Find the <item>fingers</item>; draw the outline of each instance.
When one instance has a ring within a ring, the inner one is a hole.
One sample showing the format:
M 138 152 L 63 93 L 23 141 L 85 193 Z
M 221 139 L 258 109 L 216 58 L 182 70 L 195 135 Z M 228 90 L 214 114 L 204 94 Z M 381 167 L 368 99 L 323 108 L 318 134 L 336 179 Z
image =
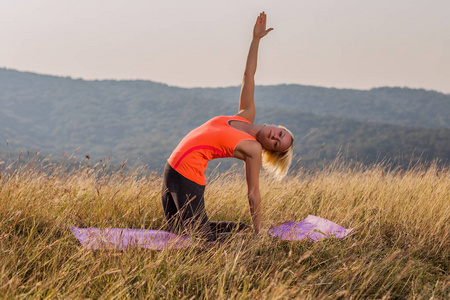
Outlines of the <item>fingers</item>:
M 267 16 L 264 11 L 262 12 L 261 12 L 257 19 L 257 22 L 255 23 L 260 24 L 265 24 L 267 19 Z

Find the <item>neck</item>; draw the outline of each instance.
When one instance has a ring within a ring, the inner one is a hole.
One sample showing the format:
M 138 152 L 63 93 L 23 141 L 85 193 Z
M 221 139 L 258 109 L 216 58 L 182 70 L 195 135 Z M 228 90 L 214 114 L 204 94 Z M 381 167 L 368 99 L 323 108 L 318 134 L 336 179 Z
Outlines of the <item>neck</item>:
M 245 132 L 253 136 L 253 137 L 257 137 L 257 133 L 264 127 L 263 125 L 259 125 L 247 123 L 245 123 L 245 125 L 243 129 Z

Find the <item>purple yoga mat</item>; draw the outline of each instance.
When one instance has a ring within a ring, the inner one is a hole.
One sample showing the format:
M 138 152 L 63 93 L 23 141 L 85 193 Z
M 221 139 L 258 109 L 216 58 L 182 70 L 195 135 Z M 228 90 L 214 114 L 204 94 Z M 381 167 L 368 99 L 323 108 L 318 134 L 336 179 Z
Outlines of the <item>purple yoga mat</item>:
M 170 249 L 175 249 L 187 247 L 192 243 L 190 237 L 176 235 L 166 231 L 156 230 L 131 229 L 121 228 L 85 228 L 69 227 L 75 237 L 79 240 L 82 245 L 89 249 L 106 249 L 111 250 L 115 249 L 120 250 L 137 247 L 155 250 Z
M 170 249 L 177 249 L 187 247 L 191 245 L 191 241 L 190 237 L 177 235 L 166 231 L 158 230 L 131 229 L 121 228 L 85 228 L 69 227 L 73 234 L 80 242 L 83 246 L 89 249 L 106 249 L 110 250 L 115 249 L 120 250 L 137 247 L 155 250 Z M 330 221 L 316 216 L 309 215 L 305 220 L 298 222 L 291 222 L 282 224 L 272 228 L 268 231 L 270 235 L 283 240 L 296 241 L 307 239 L 317 241 L 329 237 L 342 238 L 352 231 Z
M 269 230 L 269 234 L 283 240 L 296 241 L 300 241 L 305 239 L 309 239 L 314 241 L 318 241 L 322 239 L 331 237 L 338 238 L 343 238 L 349 234 L 353 229 L 347 229 L 326 219 L 311 215 L 309 215 L 305 220 L 298 222 L 290 222 L 274 227 Z

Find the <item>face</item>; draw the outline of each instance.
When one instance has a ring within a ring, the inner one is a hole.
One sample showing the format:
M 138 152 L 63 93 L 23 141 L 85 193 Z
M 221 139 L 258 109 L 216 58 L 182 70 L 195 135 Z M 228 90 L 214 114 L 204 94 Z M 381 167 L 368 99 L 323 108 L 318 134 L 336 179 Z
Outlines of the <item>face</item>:
M 261 130 L 259 130 L 256 136 L 258 142 L 260 142 L 264 149 L 271 151 L 282 152 L 288 149 L 292 142 L 292 139 L 289 133 L 285 130 L 277 126 L 273 125 L 264 126 Z

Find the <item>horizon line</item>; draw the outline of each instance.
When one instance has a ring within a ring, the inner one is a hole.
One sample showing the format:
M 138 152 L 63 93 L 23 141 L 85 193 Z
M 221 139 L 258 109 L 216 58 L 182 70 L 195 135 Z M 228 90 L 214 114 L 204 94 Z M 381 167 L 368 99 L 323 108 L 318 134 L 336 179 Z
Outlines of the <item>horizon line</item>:
M 81 77 L 75 77 L 68 75 L 60 75 L 27 70 L 21 70 L 4 66 L 0 67 L 0 69 L 8 71 L 13 71 L 21 73 L 28 73 L 41 76 L 46 76 L 50 77 L 63 78 L 74 80 L 88 81 L 92 82 L 99 81 L 115 81 L 119 82 L 121 81 L 126 82 L 135 81 L 150 82 L 163 85 L 170 87 L 185 89 L 210 89 L 231 88 L 240 87 L 241 85 L 206 86 L 188 86 L 174 85 L 167 83 L 150 79 L 134 78 L 135 79 L 127 78 L 123 78 L 119 79 L 115 78 L 103 78 L 89 79 Z M 396 86 L 390 86 L 386 85 L 382 86 L 374 86 L 370 88 L 337 87 L 333 86 L 316 85 L 312 84 L 293 83 L 289 83 L 284 83 L 258 84 L 254 87 L 267 87 L 271 86 L 294 85 L 307 87 L 311 87 L 328 89 L 347 90 L 368 91 L 376 89 L 386 88 L 390 88 L 395 89 L 395 88 L 415 90 L 420 90 L 436 92 L 445 95 L 450 96 L 450 93 L 446 93 L 435 89 L 430 89 L 422 87 Z

